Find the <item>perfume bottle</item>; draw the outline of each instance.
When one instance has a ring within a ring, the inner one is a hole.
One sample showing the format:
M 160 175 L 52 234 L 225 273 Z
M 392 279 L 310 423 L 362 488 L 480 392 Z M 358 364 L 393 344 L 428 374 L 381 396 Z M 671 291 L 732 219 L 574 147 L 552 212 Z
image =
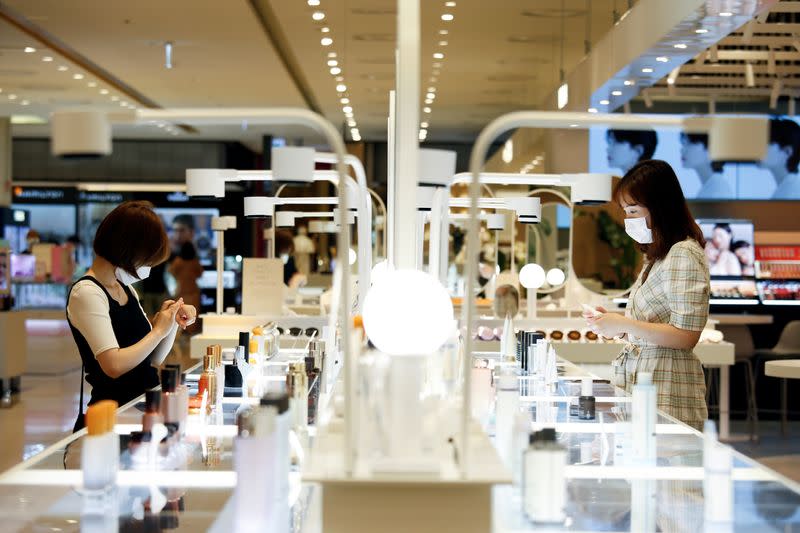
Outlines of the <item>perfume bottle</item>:
M 161 402 L 161 391 L 155 390 L 148 390 L 145 394 L 145 412 L 142 418 L 142 433 L 150 433 L 154 424 L 163 423 L 163 417 L 160 410 Z
M 566 479 L 565 474 L 567 455 L 566 449 L 557 443 L 555 428 L 546 428 L 530 436 L 530 444 L 524 456 L 523 481 L 523 502 L 525 514 L 533 521 L 540 523 L 556 523 L 563 522 L 565 518 L 564 511 L 566 500 Z
M 314 356 L 305 356 L 305 365 L 307 377 L 308 389 L 308 424 L 314 424 L 316 419 L 316 410 L 319 393 L 319 369 L 315 367 Z
M 217 407 L 217 375 L 215 367 L 215 357 L 213 353 L 213 349 L 209 347 L 206 354 L 203 359 L 203 372 L 201 376 L 201 380 L 204 376 L 206 382 L 207 400 L 207 413 L 209 414 Z
M 183 418 L 181 414 L 181 402 L 180 397 L 177 391 L 178 375 L 177 369 L 173 367 L 166 367 L 161 370 L 161 409 L 164 422 L 165 425 L 171 425 L 175 428 L 179 429 Z
M 286 387 L 289 398 L 292 423 L 292 428 L 296 431 L 303 432 L 307 430 L 308 420 L 308 380 L 304 362 L 291 362 L 288 371 L 286 378 Z
M 516 414 L 519 410 L 519 380 L 515 373 L 509 371 L 499 375 L 497 379 L 497 388 L 495 406 L 495 433 L 497 446 L 499 454 L 506 466 L 511 467 L 512 460 L 513 434 Z
M 578 400 L 578 417 L 583 420 L 594 420 L 596 412 L 596 400 L 593 394 L 593 379 L 588 377 L 582 379 L 581 386 L 581 394 Z
M 119 467 L 120 440 L 118 435 L 114 430 L 116 415 L 117 403 L 111 400 L 102 400 L 88 407 L 85 417 L 88 436 L 83 441 L 81 453 L 81 466 L 83 473 L 83 485 L 85 489 L 95 491 L 107 490 L 115 484 Z

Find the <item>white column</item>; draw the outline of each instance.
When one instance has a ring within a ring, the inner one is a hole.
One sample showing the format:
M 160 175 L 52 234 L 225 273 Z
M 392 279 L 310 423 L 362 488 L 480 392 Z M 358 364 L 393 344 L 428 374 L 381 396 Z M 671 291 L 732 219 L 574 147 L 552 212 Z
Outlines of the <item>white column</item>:
M 0 117 L 0 206 L 10 206 L 11 202 L 12 161 L 12 148 L 11 125 L 10 117 Z
M 394 144 L 396 149 L 394 156 L 395 164 L 395 183 L 393 204 L 386 207 L 393 212 L 392 242 L 394 266 L 398 268 L 416 268 L 416 231 L 409 231 L 417 225 L 416 210 L 416 193 L 418 165 L 419 96 L 420 80 L 420 0 L 398 0 L 396 73 L 397 83 Z

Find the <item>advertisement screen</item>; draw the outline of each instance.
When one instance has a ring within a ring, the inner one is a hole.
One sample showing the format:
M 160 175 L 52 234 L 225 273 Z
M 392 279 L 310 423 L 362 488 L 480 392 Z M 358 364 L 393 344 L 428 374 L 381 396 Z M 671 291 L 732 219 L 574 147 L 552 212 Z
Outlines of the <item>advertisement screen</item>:
M 770 122 L 770 139 L 766 156 L 760 161 L 752 163 L 712 162 L 708 150 L 708 134 L 686 134 L 674 129 L 656 129 L 644 131 L 621 130 L 598 127 L 590 129 L 589 140 L 589 172 L 611 173 L 622 176 L 639 161 L 649 159 L 659 159 L 667 162 L 674 168 L 687 200 L 800 200 L 800 174 L 797 169 L 800 162 L 800 125 L 795 117 L 771 117 Z
M 718 220 L 697 220 L 706 241 L 705 251 L 712 279 L 730 279 L 755 278 L 754 226 L 750 221 L 718 219 Z

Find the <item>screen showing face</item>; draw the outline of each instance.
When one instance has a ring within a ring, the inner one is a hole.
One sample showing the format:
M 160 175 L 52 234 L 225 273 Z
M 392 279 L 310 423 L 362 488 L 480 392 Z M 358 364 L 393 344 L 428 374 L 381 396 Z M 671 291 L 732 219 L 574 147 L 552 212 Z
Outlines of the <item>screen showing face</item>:
M 216 236 L 211 227 L 212 218 L 219 215 L 219 210 L 215 208 L 174 208 L 156 207 L 155 211 L 163 220 L 168 234 L 173 254 L 179 254 L 183 245 L 188 243 L 193 245 L 201 263 L 205 265 L 211 265 L 216 246 Z
M 591 128 L 589 136 L 589 172 L 611 173 L 622 176 L 639 161 L 650 159 L 659 159 L 668 162 L 674 169 L 687 199 L 694 200 L 755 200 L 760 199 L 793 200 L 800 199 L 800 174 L 797 167 L 800 162 L 800 123 L 793 117 L 772 117 L 770 121 L 770 136 L 767 153 L 762 160 L 754 163 L 725 163 L 711 161 L 708 148 L 708 134 L 688 134 L 669 129 L 638 131 L 603 128 Z
M 754 278 L 755 272 L 754 228 L 752 222 L 737 220 L 699 220 L 698 223 L 706 240 L 705 251 L 709 266 L 709 270 L 712 278 Z

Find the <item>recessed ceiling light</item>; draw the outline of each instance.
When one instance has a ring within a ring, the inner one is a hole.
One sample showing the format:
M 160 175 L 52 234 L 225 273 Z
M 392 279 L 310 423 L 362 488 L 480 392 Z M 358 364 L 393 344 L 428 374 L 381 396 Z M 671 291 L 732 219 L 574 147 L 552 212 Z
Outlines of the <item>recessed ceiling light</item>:
M 346 112 L 348 113 L 344 113 L 345 117 L 349 119 L 352 119 L 353 117 L 353 113 L 351 112 Z
M 110 92 L 106 89 L 102 89 L 98 92 L 103 95 L 106 95 Z
M 431 113 L 431 108 L 429 107 L 424 107 L 423 110 L 424 113 Z
M 430 77 L 429 80 L 429 82 L 434 83 L 438 81 L 438 78 L 434 77 Z
M 456 2 L 454 1 L 447 1 L 446 3 L 445 1 L 445 6 L 448 7 L 454 7 L 456 6 Z
M 335 52 L 329 52 L 327 56 L 329 58 L 335 58 L 337 57 L 337 53 Z
M 429 105 L 433 103 L 433 100 L 428 98 L 429 99 L 425 99 L 424 103 Z
M 334 67 L 330 68 L 330 73 L 333 75 L 337 75 L 341 73 L 341 69 L 338 67 Z
M 57 68 L 57 70 L 63 72 L 68 70 L 68 67 L 63 65 Z
M 113 95 L 110 97 L 111 101 L 118 101 L 119 99 L 119 97 L 115 95 Z
M 687 45 L 683 43 L 679 43 L 672 45 L 677 49 L 686 49 L 687 47 Z
M 665 56 L 660 56 L 656 58 L 656 61 L 660 62 L 665 63 L 669 61 L 669 58 Z
M 73 75 L 73 79 L 78 80 L 80 80 L 84 78 L 84 75 L 79 73 L 77 73 Z
M 31 103 L 27 100 L 22 100 L 20 103 L 20 105 L 25 106 L 29 105 Z
M 621 96 L 622 94 L 622 92 L 618 90 L 615 90 L 610 93 L 614 96 Z
M 426 95 L 426 98 L 433 99 L 434 99 L 436 95 L 432 92 L 428 92 Z
M 36 49 L 32 47 L 28 46 L 27 46 L 22 50 L 26 53 L 32 53 L 36 52 Z
M 333 42 L 332 38 L 328 37 L 323 37 L 320 42 L 321 45 L 324 46 L 329 46 L 334 43 Z
M 595 108 L 591 107 L 586 110 L 590 113 L 596 113 L 599 111 Z
M 337 82 L 341 82 L 344 81 L 344 77 L 340 75 L 341 76 L 336 76 L 335 79 Z
M 15 100 L 17 99 L 17 95 L 15 94 L 9 94 L 8 97 L 9 100 Z
M 653 73 L 653 68 L 647 67 L 641 69 L 642 73 Z
M 312 19 L 316 21 L 320 21 L 324 19 L 325 19 L 325 13 L 320 11 L 317 11 L 312 14 Z
M 343 104 L 348 104 L 350 103 L 350 99 L 346 97 L 344 97 L 340 99 L 340 102 Z
M 449 13 L 445 13 L 441 15 L 441 20 L 446 21 L 452 21 L 454 18 L 455 17 L 451 14 Z
M 338 84 L 336 87 L 336 91 L 342 93 L 346 91 L 347 90 L 347 86 L 344 84 Z
M 338 65 L 338 61 L 334 59 L 327 61 L 327 65 L 330 67 L 333 67 Z
M 444 41 L 439 41 L 438 44 L 440 46 L 446 46 L 448 45 L 448 41 L 446 41 L 442 40 Z
M 709 30 L 705 28 L 697 28 L 695 31 L 696 34 L 704 34 L 709 32 Z
M 50 56 L 43 56 L 42 59 L 43 62 L 52 62 L 53 60 L 54 59 Z
M 347 113 L 351 113 L 353 112 L 353 108 L 350 106 L 344 106 L 342 109 L 343 112 L 347 114 Z
M 432 65 L 433 68 L 436 69 L 441 68 L 442 64 L 443 63 L 438 62 L 434 62 Z
M 322 27 L 320 31 L 323 33 L 328 33 L 330 32 L 330 28 L 328 27 Z
M 307 3 L 309 6 L 314 7 L 319 6 L 320 4 L 320 0 L 308 0 Z
M 442 29 L 438 31 L 439 35 L 448 35 L 448 30 L 444 29 Z
M 626 86 L 631 86 L 635 84 L 635 81 L 633 80 L 626 80 L 622 83 Z
M 354 120 L 348 120 L 347 123 L 348 126 L 351 127 L 356 127 L 357 125 L 356 121 Z
M 733 16 L 733 13 L 731 12 L 721 12 L 720 11 L 719 16 L 724 17 L 729 17 Z
M 437 89 L 433 86 L 429 86 L 427 89 L 427 92 L 434 93 L 435 93 Z
M 434 60 L 435 59 L 444 59 L 444 54 L 439 52 L 435 53 L 433 55 Z
M 578 126 L 578 124 L 570 124 L 570 128 L 577 128 Z
M 87 83 L 87 85 L 88 87 L 93 88 L 97 86 L 97 83 L 93 81 L 91 81 Z
M 427 128 L 429 127 L 429 123 L 427 122 L 422 122 L 420 125 L 421 128 Z
M 601 99 L 599 103 L 602 105 L 609 105 L 610 101 L 606 99 L 603 99 L 602 101 Z
M 120 102 L 119 106 L 120 105 L 122 107 L 126 107 L 129 105 L 125 102 Z

